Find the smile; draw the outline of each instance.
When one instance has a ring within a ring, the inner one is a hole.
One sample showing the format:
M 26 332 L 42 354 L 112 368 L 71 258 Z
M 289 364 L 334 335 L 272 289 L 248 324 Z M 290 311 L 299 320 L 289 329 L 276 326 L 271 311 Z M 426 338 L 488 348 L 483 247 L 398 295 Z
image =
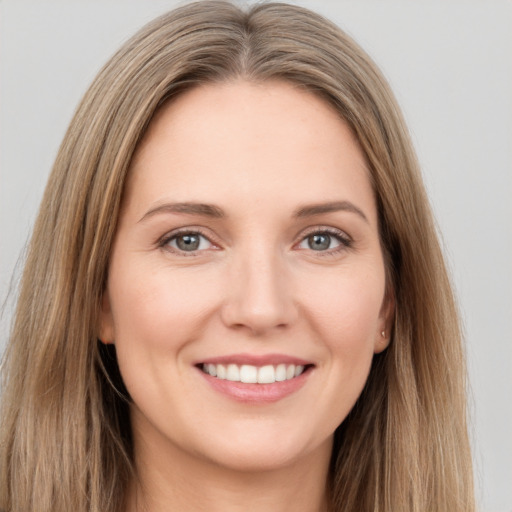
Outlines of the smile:
M 263 404 L 278 401 L 299 391 L 310 378 L 316 365 L 310 361 L 285 354 L 269 354 L 259 355 L 243 353 L 215 357 L 196 362 L 195 366 L 206 383 L 215 391 L 231 399 L 248 404 Z
M 233 364 L 221 364 L 203 363 L 200 367 L 203 372 L 217 379 L 250 384 L 272 384 L 276 382 L 281 382 L 293 379 L 300 376 L 306 369 L 305 365 L 284 364 L 257 366 L 246 364 L 241 365 Z

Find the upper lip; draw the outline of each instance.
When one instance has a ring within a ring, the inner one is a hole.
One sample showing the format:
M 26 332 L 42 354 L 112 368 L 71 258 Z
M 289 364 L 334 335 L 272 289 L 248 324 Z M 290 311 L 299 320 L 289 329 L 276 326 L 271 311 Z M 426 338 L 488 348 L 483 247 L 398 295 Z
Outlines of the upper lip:
M 313 364 L 312 362 L 298 357 L 288 355 L 275 353 L 258 355 L 243 353 L 238 354 L 233 354 L 208 358 L 197 362 L 196 364 L 221 364 L 225 365 L 230 364 L 259 366 L 285 364 L 303 365 L 304 366 Z

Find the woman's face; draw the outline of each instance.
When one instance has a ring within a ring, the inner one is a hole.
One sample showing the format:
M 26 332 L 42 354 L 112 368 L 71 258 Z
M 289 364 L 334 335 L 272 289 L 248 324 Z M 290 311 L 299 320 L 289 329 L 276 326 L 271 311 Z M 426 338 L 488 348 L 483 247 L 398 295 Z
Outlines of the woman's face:
M 115 343 L 121 374 L 132 398 L 131 411 L 136 450 L 149 450 L 170 456 L 197 459 L 236 469 L 261 469 L 281 467 L 308 457 L 329 457 L 333 432 L 351 410 L 367 379 L 373 354 L 384 349 L 387 343 L 381 332 L 386 330 L 393 307 L 385 297 L 385 271 L 378 233 L 376 205 L 364 157 L 350 129 L 324 101 L 289 84 L 280 82 L 257 84 L 241 81 L 198 87 L 177 98 L 158 112 L 134 158 L 110 263 L 107 291 L 103 300 L 100 336 L 105 343 Z

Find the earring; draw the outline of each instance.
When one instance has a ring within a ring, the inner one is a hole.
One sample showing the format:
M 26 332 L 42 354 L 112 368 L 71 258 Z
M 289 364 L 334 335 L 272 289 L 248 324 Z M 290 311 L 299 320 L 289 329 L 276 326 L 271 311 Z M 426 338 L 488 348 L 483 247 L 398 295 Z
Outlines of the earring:
M 383 331 L 385 330 L 381 331 L 381 335 L 384 339 L 386 336 L 385 331 Z

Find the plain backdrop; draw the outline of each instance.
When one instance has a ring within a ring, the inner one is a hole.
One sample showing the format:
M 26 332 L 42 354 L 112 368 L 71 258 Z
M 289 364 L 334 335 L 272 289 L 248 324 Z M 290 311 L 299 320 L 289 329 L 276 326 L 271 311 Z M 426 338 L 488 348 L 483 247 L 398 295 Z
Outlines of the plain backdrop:
M 464 318 L 471 385 L 472 432 L 478 496 L 482 512 L 512 512 L 512 5 L 510 1 L 401 0 L 303 1 L 297 3 L 314 9 L 335 21 L 358 41 L 378 63 L 392 85 L 408 121 L 441 232 Z M 78 101 L 100 67 L 121 43 L 145 22 L 178 4 L 171 0 L 61 0 L 1 0 L 0 7 L 0 298 L 3 302 L 19 276 L 22 251 L 29 236 L 43 189 L 61 140 Z M 5 344 L 15 291 L 9 293 L 1 325 L 0 351 Z

